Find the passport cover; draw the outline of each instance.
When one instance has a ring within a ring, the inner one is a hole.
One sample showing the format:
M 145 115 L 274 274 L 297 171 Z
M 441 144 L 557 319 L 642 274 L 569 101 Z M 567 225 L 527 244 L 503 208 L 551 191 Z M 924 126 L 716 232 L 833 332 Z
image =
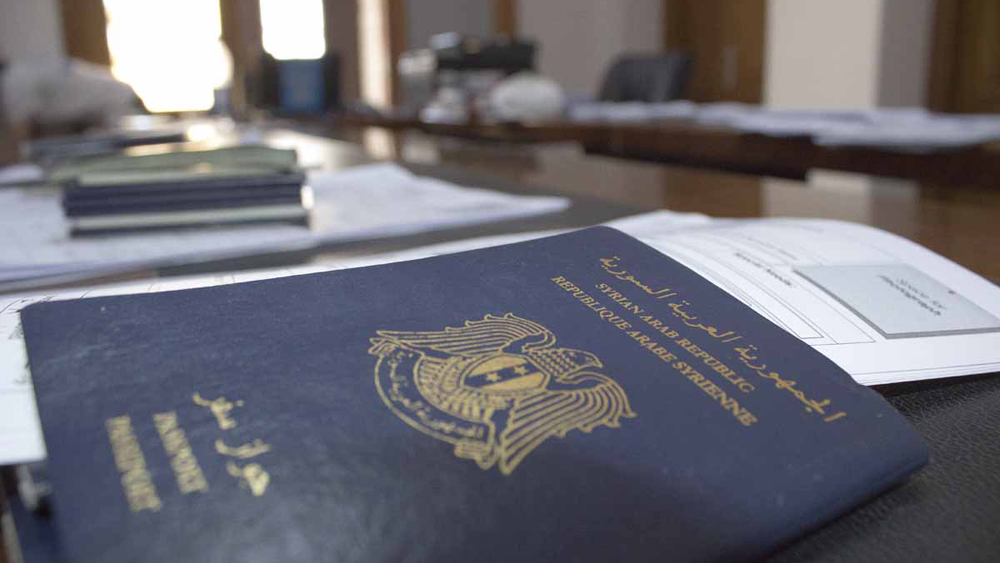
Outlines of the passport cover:
M 884 400 L 812 349 L 679 263 L 617 230 L 599 227 L 528 242 L 408 262 L 185 291 L 44 303 L 25 308 L 22 317 L 49 457 L 55 520 L 63 549 L 71 561 L 225 561 L 646 560 L 695 561 L 756 558 L 889 488 L 928 461 L 923 439 Z

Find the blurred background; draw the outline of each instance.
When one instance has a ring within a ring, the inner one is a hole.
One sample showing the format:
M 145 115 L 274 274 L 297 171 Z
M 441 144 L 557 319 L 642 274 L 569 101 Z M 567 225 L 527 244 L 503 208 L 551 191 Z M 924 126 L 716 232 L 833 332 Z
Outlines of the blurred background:
M 682 99 L 698 102 L 740 102 L 778 108 L 862 109 L 884 107 L 925 108 L 944 112 L 985 113 L 1000 110 L 1000 4 L 984 0 L 629 0 L 526 1 L 522 0 L 197 0 L 0 0 L 0 55 L 9 75 L 25 64 L 39 73 L 64 72 L 56 61 L 75 61 L 79 72 L 95 74 L 104 69 L 133 90 L 144 109 L 152 113 L 215 112 L 244 116 L 256 109 L 295 115 L 345 110 L 392 112 L 445 121 L 559 116 L 571 105 L 591 100 L 655 102 Z M 17 107 L 7 113 L 36 133 L 57 123 L 38 122 L 43 110 Z M 523 79 L 498 100 L 497 84 L 515 74 Z M 8 86 L 5 105 L 21 106 L 15 90 Z M 542 108 L 532 113 L 523 101 Z

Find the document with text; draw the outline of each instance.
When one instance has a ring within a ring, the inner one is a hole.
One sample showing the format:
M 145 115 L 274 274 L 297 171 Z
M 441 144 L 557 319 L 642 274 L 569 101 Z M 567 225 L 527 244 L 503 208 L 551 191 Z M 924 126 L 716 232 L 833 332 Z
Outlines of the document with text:
M 1000 287 L 907 239 L 863 225 L 816 219 L 715 219 L 702 215 L 658 211 L 613 221 L 607 224 L 639 239 L 688 266 L 788 332 L 816 348 L 862 384 L 872 385 L 996 372 L 1000 371 Z M 404 261 L 522 241 L 557 234 L 556 230 L 470 239 L 407 250 L 298 267 L 157 280 L 62 291 L 39 295 L 12 295 L 0 297 L 0 464 L 38 461 L 45 456 L 19 318 L 20 309 L 40 301 L 188 289 Z
M 1000 371 L 1000 286 L 904 238 L 868 226 L 829 220 L 799 219 L 707 220 L 703 226 L 657 232 L 655 226 L 641 224 L 650 218 L 637 217 L 622 226 L 648 244 L 684 263 L 776 324 L 811 345 L 850 373 L 859 383 L 872 385 Z

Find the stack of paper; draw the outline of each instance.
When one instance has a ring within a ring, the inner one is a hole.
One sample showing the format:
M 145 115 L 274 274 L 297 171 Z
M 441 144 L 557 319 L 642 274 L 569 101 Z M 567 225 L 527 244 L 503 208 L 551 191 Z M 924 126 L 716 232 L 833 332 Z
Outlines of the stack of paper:
M 570 108 L 569 115 L 572 120 L 584 122 L 636 123 L 668 118 L 688 118 L 702 124 L 726 126 L 744 132 L 777 137 L 810 137 L 816 144 L 828 146 L 857 146 L 874 147 L 902 152 L 926 152 L 935 150 L 964 147 L 1000 140 L 1000 117 L 993 115 L 956 115 L 933 113 L 921 108 L 897 108 L 862 110 L 783 110 L 738 103 L 695 104 L 687 100 L 663 103 L 617 103 L 605 102 L 581 104 Z
M 695 116 L 698 110 L 698 106 L 692 102 L 685 101 L 658 103 L 630 102 L 616 102 L 582 103 L 571 106 L 568 111 L 569 116 L 573 121 L 588 122 L 639 122 L 667 118 L 686 118 Z
M 430 178 L 417 176 L 394 164 L 377 164 L 333 172 L 314 172 L 307 177 L 315 198 L 310 228 L 291 225 L 253 225 L 171 231 L 126 233 L 102 236 L 71 237 L 57 197 L 32 190 L 11 189 L 0 191 L 0 238 L 6 242 L 0 249 L 0 283 L 43 276 L 79 277 L 138 268 L 203 261 L 255 253 L 309 248 L 317 245 L 415 233 L 531 216 L 560 211 L 570 206 L 566 198 L 521 196 L 463 187 Z

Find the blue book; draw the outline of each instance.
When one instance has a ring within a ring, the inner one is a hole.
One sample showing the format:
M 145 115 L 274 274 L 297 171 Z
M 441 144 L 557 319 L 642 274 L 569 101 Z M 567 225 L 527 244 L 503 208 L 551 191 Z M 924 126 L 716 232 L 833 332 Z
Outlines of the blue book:
M 745 560 L 761 556 L 897 484 L 928 461 L 927 446 L 897 411 L 820 354 L 669 257 L 613 229 L 600 227 L 528 242 L 402 263 L 202 289 L 36 304 L 21 314 L 48 452 L 54 516 L 62 550 L 70 561 L 484 561 Z

